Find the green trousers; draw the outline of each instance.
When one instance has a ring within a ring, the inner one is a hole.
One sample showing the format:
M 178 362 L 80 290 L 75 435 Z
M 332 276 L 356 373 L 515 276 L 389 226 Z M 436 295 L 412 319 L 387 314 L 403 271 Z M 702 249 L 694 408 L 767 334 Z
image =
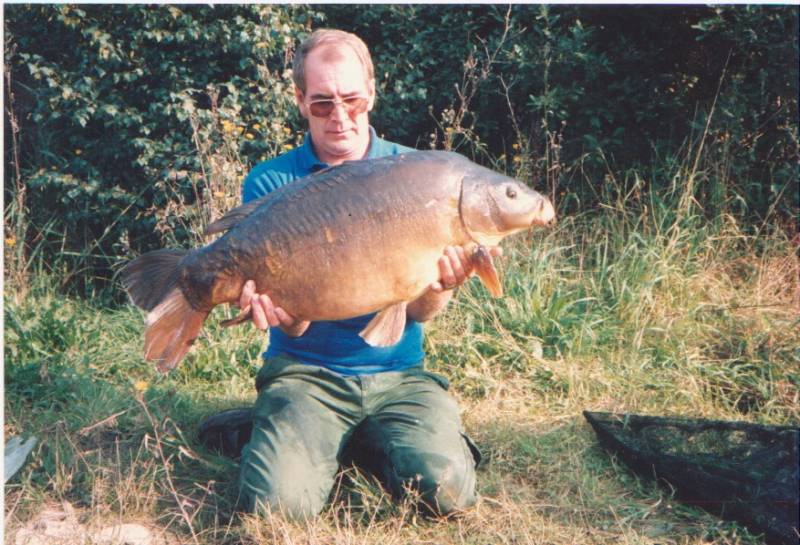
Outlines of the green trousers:
M 474 445 L 464 434 L 456 402 L 448 393 L 446 379 L 417 367 L 404 371 L 352 376 L 344 376 L 315 365 L 307 365 L 285 358 L 267 359 L 256 380 L 258 396 L 254 409 L 254 424 L 251 440 L 242 453 L 239 483 L 239 506 L 250 513 L 265 508 L 293 519 L 311 519 L 322 510 L 331 492 L 340 466 L 354 462 L 375 474 L 395 498 L 401 498 L 409 488 L 418 492 L 423 503 L 435 514 L 448 514 L 471 506 L 475 500 L 475 469 L 480 456 Z

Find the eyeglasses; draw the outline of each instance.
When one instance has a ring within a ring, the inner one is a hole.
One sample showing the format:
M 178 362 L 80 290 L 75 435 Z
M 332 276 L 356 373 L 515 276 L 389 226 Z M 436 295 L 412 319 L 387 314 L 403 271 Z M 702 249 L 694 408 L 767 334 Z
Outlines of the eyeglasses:
M 325 99 L 317 100 L 307 103 L 309 107 L 310 112 L 314 117 L 323 118 L 330 116 L 337 104 L 341 104 L 348 115 L 356 115 L 366 112 L 368 105 L 368 97 L 356 96 L 337 100 Z

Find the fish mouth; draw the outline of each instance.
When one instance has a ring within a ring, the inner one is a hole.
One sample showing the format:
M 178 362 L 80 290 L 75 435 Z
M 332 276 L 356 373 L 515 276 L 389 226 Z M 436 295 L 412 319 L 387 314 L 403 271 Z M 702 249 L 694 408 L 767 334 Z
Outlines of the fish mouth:
M 537 211 L 535 211 L 531 222 L 531 227 L 535 226 L 550 227 L 555 224 L 555 210 L 550 200 L 546 198 L 542 198 L 542 200 Z

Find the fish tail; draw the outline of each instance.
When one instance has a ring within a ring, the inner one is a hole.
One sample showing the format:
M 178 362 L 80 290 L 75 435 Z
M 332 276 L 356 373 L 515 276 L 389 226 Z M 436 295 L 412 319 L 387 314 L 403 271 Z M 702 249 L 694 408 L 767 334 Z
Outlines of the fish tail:
M 162 249 L 141 255 L 125 266 L 120 273 L 122 283 L 134 305 L 150 312 L 164 300 L 166 295 L 174 289 L 177 283 L 180 262 L 190 251 L 182 250 Z
M 164 372 L 173 369 L 185 355 L 198 336 L 205 320 L 210 312 L 197 310 L 192 307 L 180 289 L 175 287 L 166 296 L 161 303 L 151 310 L 147 317 L 146 323 L 147 327 L 145 334 L 145 358 L 150 361 L 155 361 L 159 371 Z
M 134 304 L 143 309 L 149 311 L 146 322 L 145 343 L 145 359 L 157 362 L 158 370 L 165 372 L 175 367 L 179 361 L 183 358 L 198 335 L 209 311 L 203 311 L 193 308 L 179 287 L 178 282 L 181 261 L 191 251 L 163 249 L 143 254 L 127 265 L 120 273 L 122 283 Z

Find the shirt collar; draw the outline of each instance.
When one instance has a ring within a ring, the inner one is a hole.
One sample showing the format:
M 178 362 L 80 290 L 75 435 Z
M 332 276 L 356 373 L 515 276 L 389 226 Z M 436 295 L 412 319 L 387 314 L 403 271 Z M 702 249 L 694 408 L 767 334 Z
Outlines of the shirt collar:
M 310 132 L 306 132 L 303 144 L 299 147 L 299 156 L 301 167 L 309 172 L 314 172 L 328 167 L 329 165 L 321 161 L 316 155 L 314 151 Z M 376 158 L 379 152 L 378 138 L 375 129 L 370 125 L 369 127 L 370 141 L 368 149 L 365 158 Z

